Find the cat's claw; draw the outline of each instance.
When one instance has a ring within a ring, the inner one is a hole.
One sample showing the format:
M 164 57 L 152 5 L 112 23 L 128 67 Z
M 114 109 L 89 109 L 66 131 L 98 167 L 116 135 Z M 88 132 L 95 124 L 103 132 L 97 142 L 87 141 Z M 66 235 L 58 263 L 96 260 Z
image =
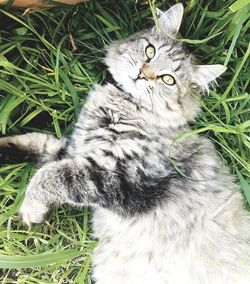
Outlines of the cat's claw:
M 21 218 L 24 223 L 30 227 L 31 227 L 32 224 L 38 224 L 44 222 L 49 212 L 49 208 L 40 202 L 35 200 L 31 200 L 27 198 L 25 198 L 20 208 L 19 213 Z

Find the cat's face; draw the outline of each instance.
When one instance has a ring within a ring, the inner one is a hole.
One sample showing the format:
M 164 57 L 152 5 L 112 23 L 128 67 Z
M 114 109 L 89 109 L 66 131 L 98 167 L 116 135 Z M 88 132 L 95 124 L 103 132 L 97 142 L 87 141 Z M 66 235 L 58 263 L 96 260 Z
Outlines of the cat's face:
M 174 117 L 178 118 L 177 114 L 186 116 L 186 120 L 192 120 L 198 110 L 198 104 L 191 93 L 194 91 L 207 89 L 209 83 L 226 70 L 222 65 L 193 65 L 191 61 L 191 57 L 186 54 L 180 41 L 176 39 L 183 15 L 183 7 L 180 3 L 171 7 L 165 14 L 158 10 L 159 20 L 158 19 L 159 29 L 155 28 L 142 32 L 136 34 L 126 39 L 120 41 L 116 41 L 109 47 L 106 59 L 106 63 L 113 77 L 121 87 L 139 101 L 141 104 L 158 113 L 167 112 L 176 112 Z

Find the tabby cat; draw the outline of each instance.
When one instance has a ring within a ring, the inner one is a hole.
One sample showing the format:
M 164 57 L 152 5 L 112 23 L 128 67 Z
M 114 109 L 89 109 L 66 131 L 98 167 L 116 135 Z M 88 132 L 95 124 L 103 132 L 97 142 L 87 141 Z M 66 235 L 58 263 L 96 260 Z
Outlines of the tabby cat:
M 197 65 L 192 58 L 183 48 L 182 43 L 177 37 L 183 15 L 183 4 L 176 4 L 165 12 L 158 10 L 158 25 L 149 30 L 137 33 L 123 40 L 114 41 L 108 49 L 105 61 L 116 84 L 97 85 L 90 93 L 88 99 L 81 112 L 71 137 L 58 139 L 51 135 L 36 133 L 0 138 L 1 162 L 34 161 L 38 162 L 38 169 L 28 185 L 20 211 L 21 219 L 28 225 L 43 222 L 53 205 L 67 204 L 81 208 L 87 206 L 93 210 L 93 232 L 99 243 L 94 252 L 92 266 L 92 278 L 96 284 L 245 284 L 250 283 L 250 219 L 243 206 L 243 198 L 228 168 L 223 167 L 213 145 L 208 139 L 195 135 L 190 138 L 171 143 L 177 136 L 190 130 L 188 123 L 194 120 L 200 108 L 195 96 L 200 92 L 206 91 L 211 83 L 227 69 L 221 65 Z

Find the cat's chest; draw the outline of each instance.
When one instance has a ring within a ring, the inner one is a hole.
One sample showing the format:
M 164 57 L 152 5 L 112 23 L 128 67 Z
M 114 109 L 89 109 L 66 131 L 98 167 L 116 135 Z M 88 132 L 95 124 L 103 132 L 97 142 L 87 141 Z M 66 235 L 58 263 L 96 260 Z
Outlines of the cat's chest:
M 87 117 L 83 115 L 76 124 L 74 132 L 71 137 L 71 147 L 68 149 L 72 157 L 76 156 L 97 155 L 101 158 L 105 158 L 107 156 L 112 156 L 116 159 L 122 159 L 133 156 L 141 156 L 150 149 L 156 153 L 161 148 L 165 148 L 162 144 L 163 139 L 161 135 L 157 135 L 156 131 L 145 123 L 143 119 L 135 115 L 128 116 L 124 112 L 101 108 L 102 115 Z M 167 141 L 166 138 L 164 144 Z

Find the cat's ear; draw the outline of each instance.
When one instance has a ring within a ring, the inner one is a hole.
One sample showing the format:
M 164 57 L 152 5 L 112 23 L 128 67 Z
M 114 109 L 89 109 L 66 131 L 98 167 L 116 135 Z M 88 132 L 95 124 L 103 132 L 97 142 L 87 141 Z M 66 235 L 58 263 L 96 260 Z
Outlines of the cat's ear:
M 223 73 L 225 72 L 227 68 L 223 65 L 219 64 L 214 64 L 216 65 L 193 65 L 193 70 L 191 87 L 195 92 L 195 89 L 203 91 L 208 91 L 209 84 L 212 82 Z
M 161 31 L 173 36 L 175 36 L 178 34 L 182 20 L 183 15 L 184 11 L 183 5 L 181 3 L 177 3 L 179 4 L 176 4 L 170 8 L 165 12 L 161 11 L 160 9 L 156 9 L 156 11 L 158 19 L 158 25 Z

